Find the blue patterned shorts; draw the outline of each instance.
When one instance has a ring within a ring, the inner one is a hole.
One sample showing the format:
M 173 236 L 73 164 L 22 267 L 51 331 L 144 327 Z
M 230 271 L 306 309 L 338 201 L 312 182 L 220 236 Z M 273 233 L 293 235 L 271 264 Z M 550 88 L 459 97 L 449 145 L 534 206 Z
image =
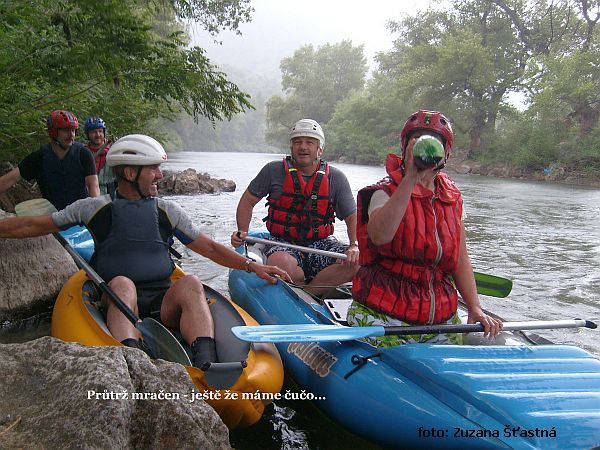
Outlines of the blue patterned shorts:
M 285 247 L 275 245 L 271 246 L 267 246 L 263 253 L 267 257 L 276 252 L 284 252 L 291 255 L 296 259 L 298 266 L 302 268 L 306 279 L 310 280 L 319 272 L 323 269 L 335 263 L 338 259 L 330 257 L 307 252 L 303 252 Z M 345 253 L 349 245 L 341 243 L 333 236 L 329 236 L 325 238 L 306 245 L 306 247 L 321 250 L 339 253 Z M 290 243 L 281 238 L 271 236 L 270 239 L 275 242 Z

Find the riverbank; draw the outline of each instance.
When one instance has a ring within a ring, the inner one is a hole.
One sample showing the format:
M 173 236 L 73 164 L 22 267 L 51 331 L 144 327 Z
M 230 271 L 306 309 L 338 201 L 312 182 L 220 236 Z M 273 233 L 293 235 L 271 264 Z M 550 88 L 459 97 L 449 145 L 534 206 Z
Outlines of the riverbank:
M 456 151 L 452 156 L 446 165 L 446 171 L 451 174 L 454 173 L 466 175 L 468 174 L 473 175 L 487 176 L 499 178 L 506 178 L 538 181 L 565 184 L 565 185 L 582 186 L 600 188 L 600 178 L 591 177 L 580 170 L 565 166 L 551 166 L 542 170 L 535 170 L 524 168 L 516 168 L 507 164 L 501 164 L 487 165 L 475 160 L 471 160 L 466 157 L 466 152 Z

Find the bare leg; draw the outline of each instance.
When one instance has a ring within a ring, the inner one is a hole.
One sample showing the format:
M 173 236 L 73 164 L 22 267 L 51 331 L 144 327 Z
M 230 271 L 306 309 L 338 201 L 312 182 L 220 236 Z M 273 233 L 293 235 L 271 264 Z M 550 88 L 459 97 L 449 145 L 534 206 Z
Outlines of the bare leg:
M 199 336 L 214 338 L 214 325 L 201 281 L 195 275 L 187 275 L 177 281 L 166 293 L 163 300 L 161 308 L 161 320 L 166 326 L 179 329 L 185 341 L 191 345 Z
M 303 285 L 305 280 L 304 275 L 302 268 L 298 265 L 297 261 L 294 257 L 289 254 L 285 252 L 275 252 L 269 256 L 267 260 L 267 264 L 277 266 L 282 269 L 286 271 L 290 276 L 295 284 Z
M 320 271 L 311 281 L 304 290 L 315 295 L 320 295 L 330 290 L 337 285 L 349 282 L 357 272 L 360 266 L 357 264 L 334 263 Z M 319 286 L 327 286 L 325 287 L 317 287 Z
M 131 339 L 138 340 L 141 336 L 139 332 L 135 327 L 123 314 L 113 302 L 108 298 L 106 294 L 102 294 L 102 302 L 107 308 L 107 325 L 112 335 L 120 342 L 126 339 Z M 129 308 L 137 314 L 138 313 L 137 302 L 137 293 L 134 283 L 128 278 L 121 276 L 117 276 L 110 281 L 108 285 Z

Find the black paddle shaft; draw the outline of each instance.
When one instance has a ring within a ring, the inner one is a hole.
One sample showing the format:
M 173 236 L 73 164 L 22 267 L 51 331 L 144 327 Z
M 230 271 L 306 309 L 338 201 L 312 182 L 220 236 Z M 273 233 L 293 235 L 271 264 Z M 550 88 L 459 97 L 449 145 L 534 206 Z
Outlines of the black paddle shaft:
M 484 326 L 480 323 L 476 323 L 472 324 L 441 325 L 405 326 L 387 326 L 383 327 L 384 331 L 384 335 L 401 335 L 424 334 L 460 333 L 481 332 L 485 330 Z M 513 326 L 506 325 L 504 330 L 513 330 L 536 329 L 537 325 L 534 321 L 530 327 L 520 324 Z M 590 320 L 582 321 L 581 326 L 591 329 L 597 328 L 597 324 Z M 557 324 L 556 328 L 561 328 Z
M 474 324 L 460 324 L 452 325 L 434 326 L 428 325 L 418 326 L 384 326 L 384 335 L 401 335 L 424 334 L 460 333 L 484 331 L 484 326 L 478 322 Z

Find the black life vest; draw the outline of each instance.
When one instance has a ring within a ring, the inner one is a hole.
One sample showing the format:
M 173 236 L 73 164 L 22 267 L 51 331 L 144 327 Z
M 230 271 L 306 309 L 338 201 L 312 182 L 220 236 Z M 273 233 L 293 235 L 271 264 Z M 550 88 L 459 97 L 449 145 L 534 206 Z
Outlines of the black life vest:
M 49 143 L 41 147 L 42 153 L 42 168 L 40 176 L 37 179 L 42 196 L 52 203 L 59 210 L 63 209 L 68 205 L 82 198 L 86 198 L 88 194 L 85 182 L 84 168 L 81 162 L 81 151 L 87 151 L 80 143 L 74 143 L 70 148 L 63 159 L 59 159 Z
M 164 280 L 169 278 L 175 266 L 169 255 L 169 245 L 162 237 L 160 232 L 157 199 L 152 197 L 138 200 L 127 200 L 116 197 L 110 205 L 111 209 L 111 228 L 105 239 L 97 243 L 96 253 L 94 257 L 94 264 L 100 276 L 108 282 L 117 275 L 125 276 L 135 283 L 151 282 Z

